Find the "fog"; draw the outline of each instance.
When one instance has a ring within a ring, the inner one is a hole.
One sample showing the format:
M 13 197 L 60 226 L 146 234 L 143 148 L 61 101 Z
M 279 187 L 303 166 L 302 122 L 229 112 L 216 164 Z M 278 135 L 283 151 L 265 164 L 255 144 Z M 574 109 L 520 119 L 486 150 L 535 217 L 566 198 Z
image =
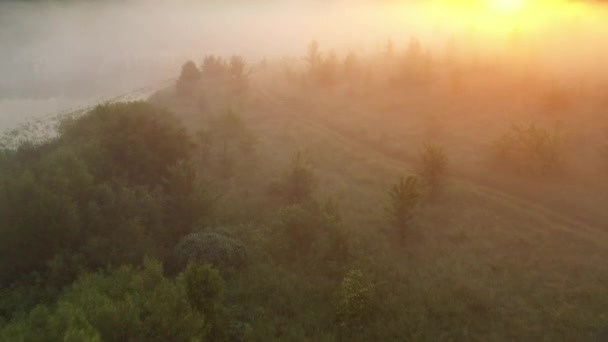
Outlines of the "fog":
M 405 47 L 410 36 L 416 36 L 437 53 L 443 53 L 448 41 L 457 41 L 462 49 L 479 57 L 508 52 L 509 63 L 514 63 L 516 55 L 527 64 L 534 63 L 557 70 L 574 72 L 577 76 L 595 74 L 598 67 L 603 67 L 606 51 L 600 42 L 607 41 L 605 9 L 598 5 L 582 5 L 588 9 L 529 20 L 545 26 L 534 30 L 516 25 L 488 29 L 483 22 L 474 20 L 447 7 L 442 11 L 436 11 L 436 5 L 448 2 L 346 1 L 140 1 L 0 2 L 0 75 L 0 127 L 10 126 L 27 116 L 36 116 L 113 97 L 143 87 L 160 86 L 175 75 L 181 64 L 188 59 L 199 61 L 207 54 L 225 55 L 240 54 L 253 62 L 262 58 L 277 59 L 284 55 L 301 56 L 310 39 L 318 39 L 323 46 L 341 52 L 354 50 L 372 53 L 382 48 L 388 39 L 392 39 L 398 48 Z

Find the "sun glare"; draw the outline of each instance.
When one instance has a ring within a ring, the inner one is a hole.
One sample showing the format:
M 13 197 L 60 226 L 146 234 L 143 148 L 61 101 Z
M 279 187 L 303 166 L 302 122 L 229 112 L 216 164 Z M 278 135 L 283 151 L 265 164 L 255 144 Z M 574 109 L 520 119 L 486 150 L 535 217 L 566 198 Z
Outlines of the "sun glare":
M 511 13 L 519 11 L 524 9 L 527 3 L 527 0 L 487 0 L 489 6 L 492 10 L 505 13 Z
M 527 35 L 543 32 L 580 18 L 587 18 L 590 12 L 581 1 L 557 0 L 436 0 L 428 2 L 427 15 L 428 22 L 434 22 L 440 27 L 473 30 L 483 35 L 494 37 L 498 35 L 508 35 L 515 31 Z

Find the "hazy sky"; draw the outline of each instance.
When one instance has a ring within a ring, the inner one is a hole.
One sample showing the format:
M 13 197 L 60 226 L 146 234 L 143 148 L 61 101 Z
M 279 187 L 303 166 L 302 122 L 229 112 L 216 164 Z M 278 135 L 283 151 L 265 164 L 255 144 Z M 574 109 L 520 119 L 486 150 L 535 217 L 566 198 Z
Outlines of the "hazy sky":
M 216 1 L 190 0 L 171 1 L 151 0 L 125 1 L 0 1 L 0 75 L 0 116 L 15 111 L 22 99 L 87 99 L 119 93 L 141 86 L 153 84 L 176 75 L 181 64 L 188 58 L 200 62 L 205 54 L 241 54 L 254 61 L 263 57 L 275 58 L 284 55 L 302 55 L 310 39 L 318 39 L 324 48 L 334 48 L 340 52 L 352 49 L 368 52 L 379 49 L 391 37 L 400 48 L 404 48 L 410 36 L 416 36 L 439 53 L 443 52 L 447 40 L 456 37 L 463 46 L 489 50 L 507 40 L 505 36 L 483 36 L 498 30 L 515 32 L 514 28 L 526 30 L 526 25 L 512 25 L 515 21 L 509 16 L 490 16 L 486 13 L 467 14 L 456 12 L 445 4 L 454 3 L 439 0 L 419 1 L 306 1 L 302 0 Z M 542 49 L 536 48 L 535 53 L 543 52 L 543 65 L 555 64 L 575 70 L 592 67 L 605 62 L 608 18 L 602 9 L 576 14 L 566 13 L 561 16 L 549 8 L 532 14 L 521 23 L 549 22 L 552 29 L 537 33 L 536 42 L 542 41 Z M 438 4 L 442 11 L 428 12 Z

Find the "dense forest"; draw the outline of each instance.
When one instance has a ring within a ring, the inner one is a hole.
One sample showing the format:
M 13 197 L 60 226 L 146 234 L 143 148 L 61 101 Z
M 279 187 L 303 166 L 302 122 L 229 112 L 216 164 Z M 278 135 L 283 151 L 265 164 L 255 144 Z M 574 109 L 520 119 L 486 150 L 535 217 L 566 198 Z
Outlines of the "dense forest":
M 608 336 L 606 242 L 604 202 L 608 144 L 603 132 L 586 130 L 589 116 L 562 115 L 577 110 L 572 92 L 508 67 L 437 57 L 414 37 L 401 48 L 391 41 L 373 56 L 325 51 L 313 40 L 301 58 L 251 64 L 239 55 L 226 58 L 212 55 L 185 63 L 175 83 L 143 101 L 106 103 L 62 118 L 45 139 L 32 135 L 32 126 L 9 132 L 2 141 L 0 167 L 0 341 L 339 341 L 602 340 Z M 506 103 L 513 106 L 515 96 L 521 101 L 520 114 L 487 118 L 470 110 L 487 111 Z M 531 124 L 525 108 L 541 113 Z M 581 144 L 591 141 L 594 147 L 579 154 Z M 435 104 L 451 103 L 445 114 Z M 492 101 L 478 100 L 485 91 Z

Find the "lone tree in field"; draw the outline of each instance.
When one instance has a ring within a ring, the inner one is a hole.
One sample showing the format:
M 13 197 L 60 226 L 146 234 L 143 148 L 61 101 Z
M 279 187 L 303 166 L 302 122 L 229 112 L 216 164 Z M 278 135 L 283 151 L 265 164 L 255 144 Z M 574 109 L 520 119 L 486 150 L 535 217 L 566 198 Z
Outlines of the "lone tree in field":
M 444 189 L 448 168 L 448 159 L 442 147 L 434 144 L 427 144 L 421 153 L 420 158 L 420 167 L 419 174 L 423 184 L 427 187 L 429 194 L 433 197 L 440 195 Z
M 417 209 L 421 195 L 418 178 L 414 176 L 410 176 L 407 178 L 401 177 L 399 182 L 392 187 L 389 193 L 390 199 L 390 203 L 387 209 L 388 218 L 392 226 L 401 242 L 404 242 L 407 234 L 411 228 Z

